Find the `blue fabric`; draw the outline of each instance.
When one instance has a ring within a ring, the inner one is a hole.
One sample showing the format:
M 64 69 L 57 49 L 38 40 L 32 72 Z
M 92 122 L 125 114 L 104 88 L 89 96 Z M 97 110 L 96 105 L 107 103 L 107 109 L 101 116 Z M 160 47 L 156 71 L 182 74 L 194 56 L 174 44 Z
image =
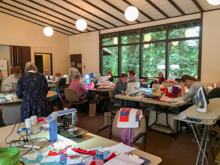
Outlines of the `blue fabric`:
M 36 115 L 39 117 L 45 117 L 50 113 L 47 99 L 48 87 L 47 81 L 44 75 L 40 73 L 39 73 L 25 72 L 27 73 L 22 73 L 21 77 L 19 78 L 16 90 L 16 93 L 19 98 L 22 99 L 21 114 L 21 122 L 23 122 L 25 118 L 29 118 L 31 116 Z
M 24 157 L 25 156 L 22 157 L 24 162 L 24 164 L 29 164 L 40 163 L 41 162 L 43 157 L 45 156 L 43 155 L 42 155 L 38 153 L 38 154 L 35 160 L 30 160 Z

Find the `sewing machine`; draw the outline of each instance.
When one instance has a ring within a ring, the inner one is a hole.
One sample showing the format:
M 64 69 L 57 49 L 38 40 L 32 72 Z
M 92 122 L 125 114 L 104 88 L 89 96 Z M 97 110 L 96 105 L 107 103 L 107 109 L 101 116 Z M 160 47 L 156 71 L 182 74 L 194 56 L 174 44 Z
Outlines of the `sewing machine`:
M 68 138 L 75 137 L 82 135 L 88 132 L 89 131 L 84 130 L 75 126 L 78 120 L 77 115 L 77 110 L 74 108 L 71 109 L 68 109 L 54 112 L 48 116 L 45 120 L 45 121 L 49 123 L 49 130 L 50 140 L 53 144 L 56 140 L 57 142 L 57 133 L 58 133 Z M 58 117 L 59 117 L 62 119 L 62 123 L 58 123 L 57 118 Z M 71 125 L 68 124 L 69 118 L 71 121 Z

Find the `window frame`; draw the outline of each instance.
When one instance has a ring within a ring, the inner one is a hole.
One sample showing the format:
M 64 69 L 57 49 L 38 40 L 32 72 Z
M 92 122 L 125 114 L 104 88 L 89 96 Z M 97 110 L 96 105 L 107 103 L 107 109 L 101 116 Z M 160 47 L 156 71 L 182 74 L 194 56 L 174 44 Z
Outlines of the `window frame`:
M 178 22 L 174 22 L 167 24 L 163 24 L 155 26 L 144 27 L 142 28 L 131 29 L 123 31 L 116 31 L 109 33 L 100 34 L 99 37 L 99 46 L 100 68 L 100 72 L 102 76 L 103 74 L 103 67 L 102 48 L 106 47 L 112 47 L 113 45 L 102 46 L 102 37 L 105 35 L 112 34 L 116 34 L 117 32 L 118 40 L 118 44 L 116 45 L 114 45 L 114 47 L 118 47 L 118 76 L 113 76 L 113 78 L 119 78 L 121 73 L 121 48 L 122 46 L 135 45 L 139 45 L 139 78 L 142 79 L 148 79 L 148 77 L 143 77 L 142 67 L 142 61 L 143 57 L 142 53 L 142 45 L 152 43 L 165 42 L 166 47 L 165 56 L 165 78 L 167 78 L 168 72 L 169 62 L 168 64 L 169 56 L 169 42 L 176 41 L 180 41 L 198 39 L 199 41 L 199 45 L 198 68 L 198 78 L 200 81 L 201 77 L 201 68 L 202 40 L 202 29 L 203 31 L 202 22 L 202 18 L 198 18 L 200 19 L 195 19 Z M 169 28 L 170 26 L 174 24 L 181 24 L 189 22 L 188 23 L 198 21 L 200 29 L 199 36 L 197 37 L 189 37 L 173 39 L 169 39 L 169 33 L 170 35 Z M 143 42 L 143 35 L 142 33 L 144 29 L 150 28 L 154 28 L 161 27 L 161 26 L 165 26 L 166 28 L 166 39 L 164 40 L 151 41 L 147 42 Z M 139 42 L 135 43 L 123 44 L 121 44 L 121 33 L 132 31 L 136 31 L 134 30 L 139 31 Z M 179 80 L 178 77 L 177 80 Z

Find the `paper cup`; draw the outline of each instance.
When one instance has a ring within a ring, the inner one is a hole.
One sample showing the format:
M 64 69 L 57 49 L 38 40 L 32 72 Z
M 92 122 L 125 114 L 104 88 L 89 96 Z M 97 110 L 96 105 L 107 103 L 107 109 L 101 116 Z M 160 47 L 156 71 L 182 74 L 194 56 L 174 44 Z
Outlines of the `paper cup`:
M 31 118 L 27 118 L 26 120 L 25 118 L 25 122 L 26 128 L 31 128 Z
M 37 123 L 37 116 L 31 116 L 31 124 L 34 125 Z

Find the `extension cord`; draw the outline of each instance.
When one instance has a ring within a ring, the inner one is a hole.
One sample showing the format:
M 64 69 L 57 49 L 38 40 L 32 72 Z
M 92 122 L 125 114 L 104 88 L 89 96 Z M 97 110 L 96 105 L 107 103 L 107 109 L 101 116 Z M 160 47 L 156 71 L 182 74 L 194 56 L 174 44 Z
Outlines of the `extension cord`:
M 24 145 L 23 147 L 27 148 L 40 149 L 42 147 L 40 146 L 33 146 L 32 148 L 32 145 Z
M 24 146 L 25 143 L 21 141 L 21 142 L 12 143 L 11 146 L 14 147 L 20 147 Z

